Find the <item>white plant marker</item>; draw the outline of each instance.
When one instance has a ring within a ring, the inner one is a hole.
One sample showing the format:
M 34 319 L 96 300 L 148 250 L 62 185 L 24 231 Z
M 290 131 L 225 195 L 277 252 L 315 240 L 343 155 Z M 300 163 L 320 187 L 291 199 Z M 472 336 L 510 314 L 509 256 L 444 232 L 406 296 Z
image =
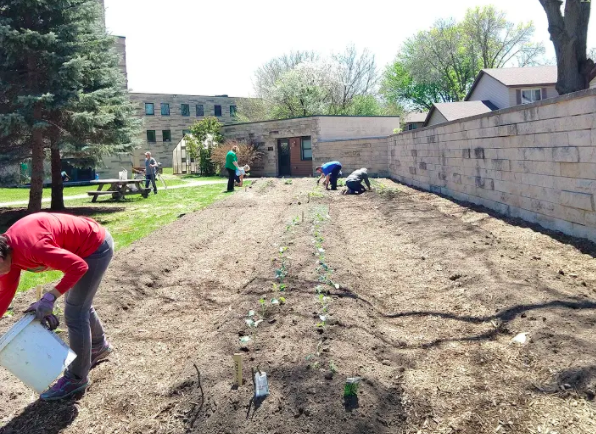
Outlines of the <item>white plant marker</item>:
M 236 384 L 237 384 L 239 388 L 242 384 L 242 354 L 240 353 L 235 353 L 233 356 L 234 363 L 235 377 Z

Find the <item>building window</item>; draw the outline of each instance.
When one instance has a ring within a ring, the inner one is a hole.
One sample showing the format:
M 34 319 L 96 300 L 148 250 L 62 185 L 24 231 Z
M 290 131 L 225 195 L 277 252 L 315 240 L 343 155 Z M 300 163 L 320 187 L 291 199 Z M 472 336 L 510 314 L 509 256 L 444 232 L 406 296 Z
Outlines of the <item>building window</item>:
M 164 116 L 169 116 L 170 114 L 170 107 L 168 103 L 161 103 L 161 115 Z
M 221 117 L 222 115 L 222 109 L 221 105 L 215 105 L 214 108 L 214 115 L 217 117 Z
M 301 159 L 304 160 L 312 160 L 312 148 L 311 137 L 302 137 L 301 142 Z
M 181 115 L 184 116 L 190 116 L 190 109 L 189 104 L 181 104 Z
M 147 142 L 151 143 L 155 143 L 156 141 L 156 131 L 154 130 L 147 130 Z
M 154 115 L 154 104 L 152 103 L 145 103 L 145 114 L 148 115 Z
M 407 130 L 409 131 L 417 129 L 417 125 L 415 124 L 408 124 L 408 126 Z
M 542 92 L 540 88 L 534 88 L 532 89 L 522 89 L 521 92 L 521 103 L 524 104 L 529 104 L 534 102 L 539 101 L 542 99 Z
M 171 130 L 162 130 L 163 140 L 163 142 L 171 142 Z
M 182 136 L 185 137 L 185 136 L 190 134 L 190 130 L 183 130 L 182 132 Z
M 230 117 L 232 118 L 236 118 L 237 112 L 237 107 L 235 105 L 231 105 L 230 108 Z
M 204 106 L 201 104 L 197 104 L 196 107 L 196 116 L 199 117 L 203 117 L 204 115 Z

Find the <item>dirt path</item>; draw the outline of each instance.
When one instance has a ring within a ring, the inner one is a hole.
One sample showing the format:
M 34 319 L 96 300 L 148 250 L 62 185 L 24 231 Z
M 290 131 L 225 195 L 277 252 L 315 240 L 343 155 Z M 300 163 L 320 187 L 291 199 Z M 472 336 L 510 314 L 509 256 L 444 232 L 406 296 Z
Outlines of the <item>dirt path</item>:
M 243 433 L 513 433 L 592 433 L 596 431 L 594 406 L 596 345 L 592 330 L 595 319 L 593 245 L 577 245 L 465 208 L 447 200 L 385 181 L 377 193 L 356 197 L 313 191 L 313 180 L 258 180 L 254 187 L 184 218 L 117 253 L 96 305 L 117 351 L 112 358 L 92 371 L 93 386 L 80 401 L 45 405 L 2 369 L 0 374 L 0 433 Z M 246 378 L 251 366 L 268 372 L 271 396 L 249 409 L 252 384 L 233 389 L 232 353 L 241 351 L 240 337 L 252 337 L 243 352 Z M 358 400 L 343 402 L 343 384 L 347 376 L 362 376 Z M 524 347 L 509 342 L 519 332 L 528 332 L 531 339 Z M 263 323 L 249 329 L 245 320 L 262 316 L 261 297 L 266 307 Z M 204 401 L 197 387 L 195 363 L 201 371 Z M 17 311 L 32 300 L 29 292 L 16 301 Z M 0 321 L 0 334 L 9 327 L 13 319 Z M 270 304 L 284 297 L 285 305 Z

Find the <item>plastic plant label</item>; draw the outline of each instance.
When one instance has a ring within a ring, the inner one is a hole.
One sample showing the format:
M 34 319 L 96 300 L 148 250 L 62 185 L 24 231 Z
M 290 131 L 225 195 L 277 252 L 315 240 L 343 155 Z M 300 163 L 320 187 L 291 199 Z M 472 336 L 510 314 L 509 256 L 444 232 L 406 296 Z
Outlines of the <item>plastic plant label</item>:
M 360 377 L 353 377 L 351 378 L 347 378 L 345 383 L 344 390 L 344 397 L 352 397 L 357 395 L 358 390 L 358 386 L 361 379 Z
M 267 376 L 265 372 L 255 372 L 255 397 L 257 398 L 264 397 L 269 395 L 269 390 Z
M 241 337 L 240 340 L 241 343 L 246 344 L 250 342 L 251 340 L 251 338 L 247 336 L 243 336 L 245 337 Z

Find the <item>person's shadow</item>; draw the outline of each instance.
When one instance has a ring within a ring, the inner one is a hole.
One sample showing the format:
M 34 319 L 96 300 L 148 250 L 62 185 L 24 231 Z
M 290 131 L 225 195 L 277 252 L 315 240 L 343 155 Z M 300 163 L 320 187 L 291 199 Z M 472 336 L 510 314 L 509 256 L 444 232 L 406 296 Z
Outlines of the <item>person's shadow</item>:
M 0 427 L 0 434 L 57 434 L 70 425 L 75 420 L 78 415 L 78 410 L 74 400 L 70 400 L 62 402 L 46 402 L 39 400 L 26 407 L 23 411 L 4 426 Z

